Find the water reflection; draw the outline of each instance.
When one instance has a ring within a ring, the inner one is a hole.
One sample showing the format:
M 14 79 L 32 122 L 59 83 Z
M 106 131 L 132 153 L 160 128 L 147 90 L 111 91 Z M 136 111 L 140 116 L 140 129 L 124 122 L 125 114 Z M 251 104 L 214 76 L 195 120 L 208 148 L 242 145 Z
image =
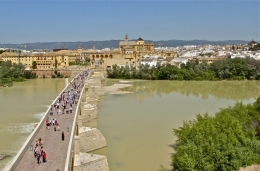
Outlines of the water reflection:
M 201 97 L 202 99 L 207 100 L 209 96 L 213 96 L 219 99 L 232 100 L 242 100 L 249 99 L 253 97 L 256 97 L 260 95 L 260 81 L 218 81 L 214 82 L 206 81 L 135 81 L 133 87 L 125 88 L 125 90 L 136 92 L 150 92 L 144 96 L 140 95 L 138 98 L 139 101 L 143 101 L 146 95 L 150 95 L 152 97 L 157 96 L 168 95 L 171 93 L 180 93 L 183 95 L 188 96 L 192 95 L 197 97 Z

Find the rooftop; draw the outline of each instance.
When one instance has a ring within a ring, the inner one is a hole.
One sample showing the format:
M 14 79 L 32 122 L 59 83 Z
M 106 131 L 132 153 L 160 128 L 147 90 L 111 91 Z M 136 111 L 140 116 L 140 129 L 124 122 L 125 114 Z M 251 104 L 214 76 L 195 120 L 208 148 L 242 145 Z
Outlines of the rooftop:
M 143 39 L 139 37 L 136 41 L 145 41 Z

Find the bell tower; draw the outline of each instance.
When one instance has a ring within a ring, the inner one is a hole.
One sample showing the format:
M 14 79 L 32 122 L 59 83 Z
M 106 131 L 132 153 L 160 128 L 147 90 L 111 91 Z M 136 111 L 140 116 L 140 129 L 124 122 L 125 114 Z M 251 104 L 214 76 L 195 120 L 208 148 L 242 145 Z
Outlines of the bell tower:
M 128 35 L 126 33 L 125 37 L 125 41 L 128 41 Z

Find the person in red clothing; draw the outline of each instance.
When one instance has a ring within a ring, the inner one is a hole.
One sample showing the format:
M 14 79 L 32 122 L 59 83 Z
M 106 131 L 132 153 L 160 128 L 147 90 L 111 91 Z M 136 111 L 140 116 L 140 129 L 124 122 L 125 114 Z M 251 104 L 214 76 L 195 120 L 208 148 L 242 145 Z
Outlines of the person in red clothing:
M 47 130 L 48 121 L 48 117 L 46 120 L 46 128 Z
M 44 163 L 48 162 L 46 160 L 47 157 L 46 152 L 43 152 L 42 156 L 43 160 L 43 164 Z

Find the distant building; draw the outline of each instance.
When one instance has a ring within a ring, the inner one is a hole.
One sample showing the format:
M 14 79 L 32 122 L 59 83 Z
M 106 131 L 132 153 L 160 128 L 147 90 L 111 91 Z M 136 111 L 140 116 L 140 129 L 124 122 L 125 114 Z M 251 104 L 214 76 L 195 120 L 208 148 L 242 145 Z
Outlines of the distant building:
M 259 43 L 255 42 L 252 38 L 252 41 L 251 41 L 247 44 L 251 47 L 253 47 Z
M 119 48 L 122 53 L 126 55 L 130 53 L 130 54 L 134 52 L 145 53 L 149 52 L 153 52 L 154 50 L 154 45 L 153 43 L 149 44 L 146 44 L 144 40 L 141 38 L 139 38 L 135 41 L 129 41 L 128 39 L 128 35 L 126 35 L 124 41 L 120 41 L 119 44 Z
M 112 67 L 112 65 L 116 64 L 121 66 L 130 65 L 137 67 L 140 65 L 142 60 L 145 55 L 153 56 L 166 57 L 172 57 L 176 56 L 176 53 L 172 51 L 163 50 L 159 51 L 155 51 L 153 43 L 147 44 L 142 38 L 138 38 L 138 39 L 134 41 L 130 41 L 128 38 L 128 35 L 125 35 L 125 40 L 119 42 L 119 49 L 116 49 L 108 51 L 88 51 L 82 52 L 84 55 L 90 59 L 90 63 L 92 68 L 102 68 L 104 69 Z
M 3 61 L 10 61 L 13 63 L 14 63 L 18 64 L 20 59 L 20 63 L 22 63 L 27 68 L 32 68 L 32 64 L 34 60 L 36 63 L 37 69 L 54 69 L 55 67 L 55 59 L 57 63 L 57 68 L 64 68 L 67 66 L 69 66 L 69 62 L 75 62 L 77 56 L 76 56 L 68 51 L 63 51 L 65 50 L 57 52 L 41 53 L 21 53 L 19 59 L 17 53 L 9 52 L 5 52 L 0 55 L 0 59 L 1 57 Z
M 215 61 L 222 60 L 226 58 L 224 57 L 196 57 L 191 59 L 190 60 L 190 61 L 197 62 L 200 64 L 204 61 L 208 64 L 210 64 L 214 62 Z

